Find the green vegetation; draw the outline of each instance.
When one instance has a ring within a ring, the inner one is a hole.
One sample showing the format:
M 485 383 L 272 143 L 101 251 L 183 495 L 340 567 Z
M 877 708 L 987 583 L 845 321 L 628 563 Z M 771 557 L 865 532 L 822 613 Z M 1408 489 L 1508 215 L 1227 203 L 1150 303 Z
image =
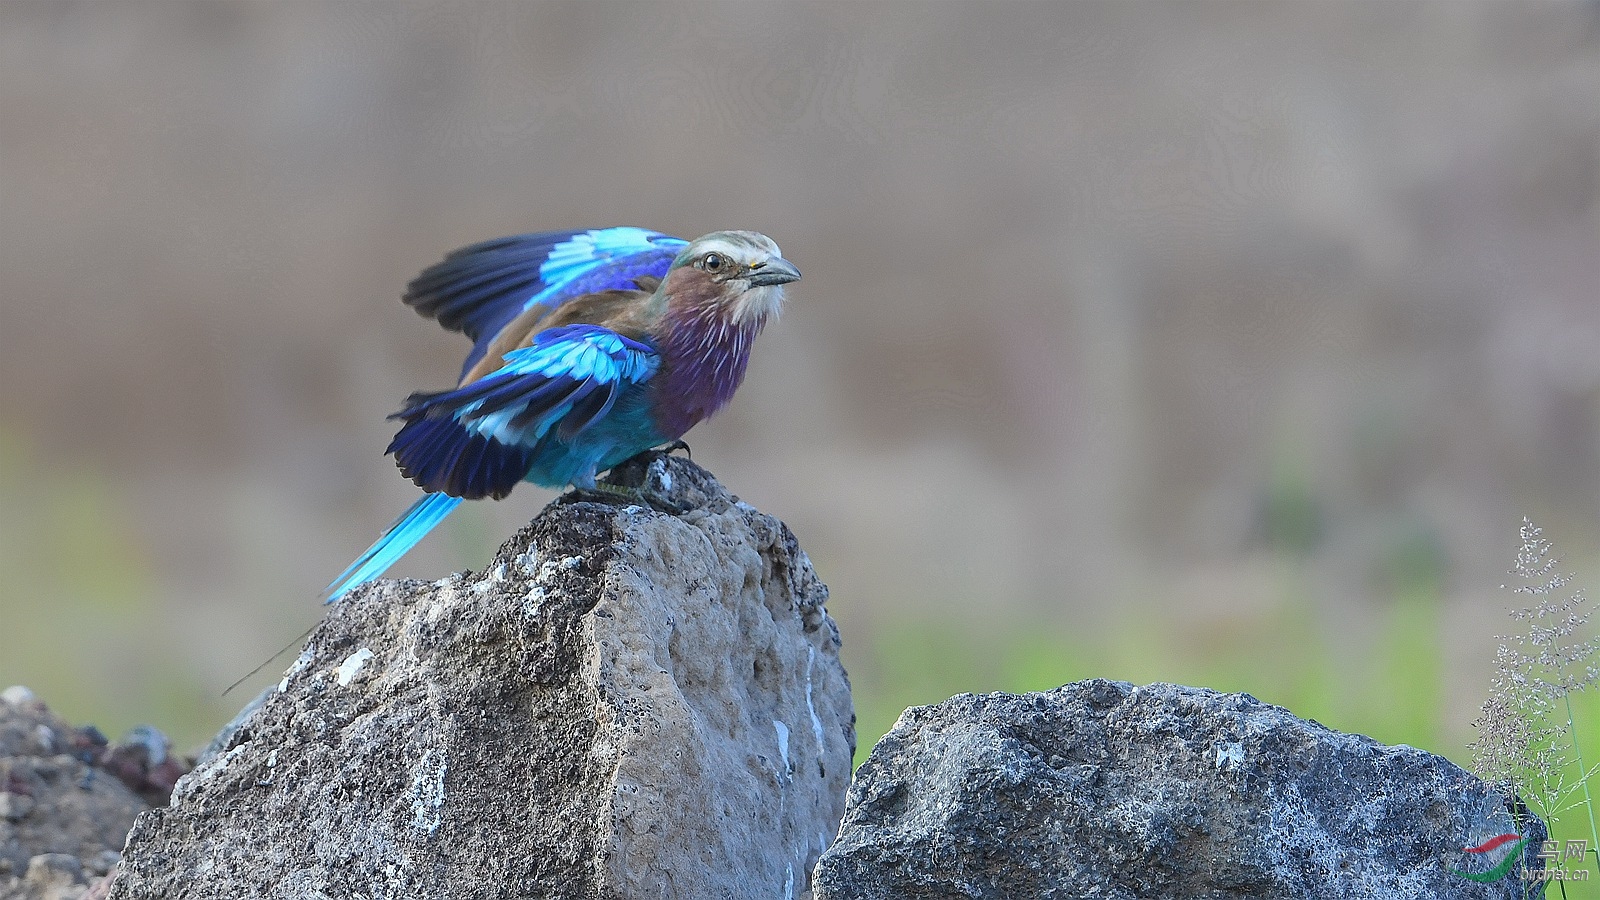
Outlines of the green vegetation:
M 1521 529 L 1522 543 L 1510 574 L 1514 580 L 1510 588 L 1523 602 L 1510 614 L 1519 626 L 1499 640 L 1492 690 L 1475 724 L 1479 735 L 1473 743 L 1473 768 L 1482 777 L 1520 798 L 1548 824 L 1552 838 L 1586 840 L 1589 851 L 1600 854 L 1592 796 L 1588 783 L 1594 770 L 1585 765 L 1582 749 L 1589 738 L 1579 730 L 1575 699 L 1584 698 L 1600 676 L 1594 664 L 1600 645 L 1588 624 L 1592 611 L 1583 590 L 1567 591 L 1574 578 L 1561 569 L 1552 545 L 1532 523 L 1525 519 Z M 1564 869 L 1589 866 L 1589 857 L 1570 861 L 1563 857 L 1553 867 Z
M 1388 612 L 1386 629 L 1363 661 L 1340 659 L 1316 625 L 1307 604 L 1290 599 L 1267 615 L 1231 618 L 1200 627 L 1151 615 L 1130 615 L 1109 634 L 1094 641 L 1071 637 L 1065 628 L 1038 628 L 1016 633 L 974 634 L 969 624 L 916 623 L 881 634 L 864 650 L 846 644 L 845 654 L 856 692 L 858 723 L 858 765 L 906 706 L 936 703 L 958 692 L 1046 690 L 1074 680 L 1098 677 L 1141 683 L 1163 681 L 1245 692 L 1341 730 L 1361 732 L 1388 743 L 1405 743 L 1463 759 L 1462 748 L 1442 747 L 1442 668 L 1437 597 L 1397 597 Z
M 156 606 L 156 587 L 136 523 L 106 477 L 86 468 L 63 471 L 0 431 L 0 662 L 0 686 L 21 682 L 74 721 L 93 722 L 113 737 L 139 722 L 158 723 L 174 737 L 203 741 L 200 734 L 214 730 L 220 708 L 175 655 L 148 652 L 161 644 Z

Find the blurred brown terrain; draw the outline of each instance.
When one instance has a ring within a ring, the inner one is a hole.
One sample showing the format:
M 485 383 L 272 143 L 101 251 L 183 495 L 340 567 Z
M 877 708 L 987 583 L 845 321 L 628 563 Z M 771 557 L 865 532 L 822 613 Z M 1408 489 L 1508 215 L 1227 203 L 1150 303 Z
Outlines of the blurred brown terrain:
M 197 745 L 288 659 L 227 700 L 217 692 L 321 615 L 315 596 L 416 494 L 382 453 L 406 393 L 449 386 L 468 345 L 397 302 L 406 281 L 457 245 L 520 231 L 633 223 L 690 237 L 726 227 L 767 231 L 804 273 L 730 410 L 688 435 L 696 459 L 746 500 L 790 523 L 830 587 L 859 701 L 887 706 L 1004 685 L 1023 656 L 1034 687 L 1088 675 L 1184 680 L 1239 664 L 1237 687 L 1355 729 L 1367 695 L 1341 693 L 1353 672 L 1391 663 L 1438 711 L 1419 731 L 1378 735 L 1458 748 L 1483 694 L 1521 516 L 1541 522 L 1581 576 L 1594 570 L 1600 502 L 1600 5 L 1458 3 L 632 4 L 12 2 L 0 6 L 0 683 L 24 682 L 68 718 L 116 729 L 148 720 Z M 481 564 L 553 495 L 527 485 L 505 502 L 472 504 L 390 573 L 430 578 Z M 895 672 L 975 672 L 908 693 Z

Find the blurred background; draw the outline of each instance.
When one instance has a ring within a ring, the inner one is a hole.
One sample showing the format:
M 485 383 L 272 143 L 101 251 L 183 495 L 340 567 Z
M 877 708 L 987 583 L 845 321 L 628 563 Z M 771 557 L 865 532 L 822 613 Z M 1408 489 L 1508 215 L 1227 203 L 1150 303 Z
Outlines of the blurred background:
M 1443 752 L 1461 760 L 1515 596 L 1504 590 L 1523 515 L 1542 525 L 1582 587 L 1600 580 L 1600 5 L 1568 3 L 800 4 L 384 3 L 0 3 L 0 684 L 25 683 L 69 718 L 115 732 L 148 721 L 195 748 L 290 660 L 285 658 L 226 699 L 220 690 L 321 617 L 316 595 L 416 494 L 382 452 L 395 426 L 383 420 L 411 390 L 449 387 L 468 344 L 399 304 L 405 282 L 455 246 L 522 231 L 632 223 L 689 237 L 727 227 L 765 230 L 804 272 L 730 409 L 689 435 L 695 458 L 750 503 L 789 522 L 831 590 L 867 750 L 903 707 L 968 690 L 1039 689 L 1090 675 L 1244 690 L 1327 724 Z M 554 494 L 525 485 L 505 502 L 471 504 L 391 572 L 428 578 L 480 565 Z

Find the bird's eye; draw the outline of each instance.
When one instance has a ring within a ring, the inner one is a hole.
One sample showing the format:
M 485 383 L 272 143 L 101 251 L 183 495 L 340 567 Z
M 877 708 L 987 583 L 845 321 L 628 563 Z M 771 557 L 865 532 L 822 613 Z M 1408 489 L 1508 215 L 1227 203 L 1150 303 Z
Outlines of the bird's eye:
M 720 271 L 723 266 L 724 262 L 723 258 L 717 253 L 708 253 L 703 260 L 703 266 L 706 271 L 713 273 Z

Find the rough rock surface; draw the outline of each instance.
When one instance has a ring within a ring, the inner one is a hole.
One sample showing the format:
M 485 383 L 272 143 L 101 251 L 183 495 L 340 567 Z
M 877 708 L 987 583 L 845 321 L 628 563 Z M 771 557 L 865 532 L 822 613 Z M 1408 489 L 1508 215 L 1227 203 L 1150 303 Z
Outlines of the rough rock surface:
M 16 685 L 0 693 L 0 900 L 73 900 L 85 894 L 90 883 L 116 865 L 126 834 L 146 802 L 101 763 L 114 760 L 131 772 L 127 744 L 110 745 L 94 728 L 75 728 L 55 714 L 26 689 Z
M 901 898 L 1459 898 L 1522 897 L 1517 874 L 1486 885 L 1452 874 L 1448 867 L 1482 873 L 1484 866 L 1459 851 L 1516 829 L 1501 797 L 1443 758 L 1410 747 L 1381 745 L 1365 737 L 1336 732 L 1248 696 L 1163 684 L 1145 687 L 1095 679 L 1032 695 L 961 695 L 936 706 L 909 709 L 857 772 L 838 839 L 818 863 L 818 900 Z M 1521 832 L 1531 839 L 1523 859 L 1533 870 L 1544 826 L 1534 819 Z
M 563 497 L 504 546 L 485 572 L 433 582 L 385 581 L 361 589 L 334 606 L 273 694 L 235 732 L 228 747 L 179 783 L 170 806 L 138 818 L 112 898 L 338 897 L 781 898 L 807 895 L 808 875 L 841 816 L 854 743 L 854 716 L 836 628 L 823 607 L 827 592 L 785 525 L 734 499 L 698 466 L 674 456 L 613 474 L 618 481 L 641 480 L 685 514 Z

